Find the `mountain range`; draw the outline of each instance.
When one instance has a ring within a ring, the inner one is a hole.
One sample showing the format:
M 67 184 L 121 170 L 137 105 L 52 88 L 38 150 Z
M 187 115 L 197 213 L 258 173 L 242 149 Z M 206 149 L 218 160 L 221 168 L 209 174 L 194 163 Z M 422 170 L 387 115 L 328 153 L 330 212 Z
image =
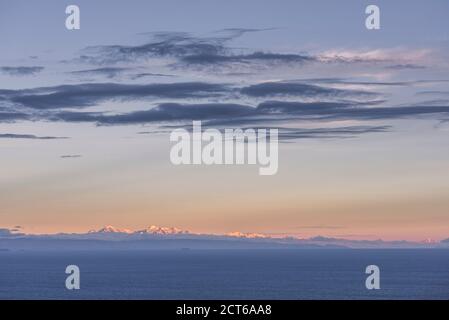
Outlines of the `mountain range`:
M 174 227 L 161 227 L 152 225 L 145 229 L 133 231 L 128 229 L 121 229 L 109 225 L 97 230 L 91 230 L 85 233 L 28 234 L 20 232 L 20 228 L 8 229 L 0 229 L 0 251 L 19 250 L 89 250 L 98 249 L 121 250 L 170 249 L 295 249 L 356 248 L 445 248 L 449 249 L 449 238 L 438 242 L 429 240 L 420 242 L 414 242 L 402 240 L 396 241 L 370 240 L 357 240 L 319 236 L 310 238 L 280 237 L 274 237 L 267 234 L 234 232 L 223 235 L 194 233 Z

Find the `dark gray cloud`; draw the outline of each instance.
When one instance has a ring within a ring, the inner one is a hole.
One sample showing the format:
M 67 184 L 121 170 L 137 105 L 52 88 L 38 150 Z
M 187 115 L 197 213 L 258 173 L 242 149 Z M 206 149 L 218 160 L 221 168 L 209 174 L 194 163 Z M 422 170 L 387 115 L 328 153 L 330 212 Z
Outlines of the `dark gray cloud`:
M 431 91 L 422 91 L 415 93 L 418 95 L 436 95 L 449 96 L 449 91 L 440 91 L 435 90 Z
M 249 63 L 253 62 L 274 63 L 302 63 L 316 61 L 315 57 L 304 54 L 287 54 L 272 52 L 260 52 L 237 53 L 235 49 L 229 47 L 228 42 L 249 32 L 253 32 L 264 31 L 261 29 L 242 29 L 235 28 L 222 30 L 209 37 L 197 37 L 185 32 L 169 32 L 149 33 L 152 37 L 152 41 L 141 45 L 132 46 L 116 45 L 92 46 L 85 49 L 79 60 L 85 63 L 98 64 L 112 64 L 122 62 L 134 62 L 143 59 L 158 57 L 171 57 L 179 60 L 173 66 L 179 67 L 193 65 L 211 65 L 235 63 Z
M 167 74 L 155 73 L 150 73 L 147 72 L 143 73 L 139 73 L 131 76 L 131 79 L 135 80 L 140 79 L 146 77 L 176 77 L 176 75 Z
M 129 84 L 107 83 L 89 83 L 17 90 L 0 90 L 0 100 L 8 101 L 15 105 L 41 110 L 72 108 L 83 108 L 93 106 L 105 101 L 116 100 L 124 101 L 129 100 L 137 100 L 153 98 L 182 99 L 225 98 L 234 97 L 238 93 L 252 97 L 299 96 L 320 99 L 331 99 L 348 97 L 355 98 L 371 98 L 379 95 L 374 92 L 355 90 L 347 90 L 331 88 L 303 83 L 287 82 L 269 82 L 247 86 L 240 89 L 231 87 L 226 84 L 194 82 L 178 83 Z M 3 119 L 9 116 L 13 121 L 15 116 L 20 118 L 21 114 L 8 114 L 4 113 Z
M 60 111 L 62 112 L 53 113 L 43 116 L 43 120 L 55 121 L 70 122 L 76 123 L 78 122 L 82 123 L 83 122 L 88 122 L 86 123 L 92 122 L 94 123 L 100 121 L 104 117 L 109 117 L 103 113 L 97 112 L 80 112 L 64 111 Z
M 239 125 L 263 123 L 277 123 L 282 121 L 308 119 L 313 120 L 355 119 L 359 120 L 394 119 L 429 115 L 438 116 L 443 119 L 449 115 L 449 105 L 436 103 L 388 107 L 378 107 L 384 100 L 357 101 L 353 100 L 325 101 L 308 102 L 268 100 L 260 103 L 256 106 L 234 103 L 161 103 L 150 109 L 118 114 L 112 114 L 100 112 L 86 112 L 60 111 L 64 108 L 92 106 L 101 101 L 115 99 L 134 99 L 151 96 L 178 98 L 219 96 L 226 91 L 234 93 L 238 91 L 219 84 L 189 83 L 177 83 L 173 84 L 137 85 L 102 84 L 94 84 L 65 86 L 17 91 L 5 90 L 0 91 L 0 95 L 7 96 L 11 101 L 39 110 L 35 113 L 9 112 L 0 110 L 0 121 L 37 120 L 76 122 L 91 122 L 100 125 L 117 125 L 196 120 L 207 120 L 212 125 Z M 365 95 L 365 92 L 324 88 L 314 85 L 266 83 L 243 88 L 241 92 L 250 96 L 260 97 L 292 94 L 322 98 L 349 95 Z
M 24 120 L 28 120 L 32 117 L 30 115 L 25 113 L 12 111 L 11 112 L 3 111 L 0 110 L 0 122 L 12 122 Z
M 217 65 L 229 63 L 241 63 L 245 64 L 253 62 L 272 63 L 300 63 L 300 64 L 308 62 L 316 61 L 315 57 L 299 54 L 288 54 L 264 52 L 253 52 L 255 53 L 243 54 L 232 54 L 228 55 L 212 54 L 199 54 L 180 57 L 180 62 L 185 65 L 210 65 L 214 64 Z
M 9 66 L 3 66 L 1 67 L 0 68 L 0 73 L 9 74 L 7 75 L 14 76 L 22 76 L 33 75 L 40 72 L 45 68 L 41 66 L 17 66 L 13 67 Z
M 373 133 L 379 133 L 388 132 L 391 130 L 391 126 L 346 126 L 348 127 L 326 128 L 300 129 L 294 128 L 279 128 L 279 139 L 282 140 L 305 139 L 315 138 L 322 139 L 348 138 L 355 137 L 362 134 Z
M 219 97 L 225 92 L 229 90 L 227 85 L 196 82 L 187 82 L 185 83 L 153 84 L 144 85 L 132 84 L 100 83 L 92 83 L 72 85 L 64 85 L 53 87 L 48 87 L 20 90 L 1 90 L 0 95 L 14 103 L 23 105 L 23 106 L 36 109 L 42 109 L 81 108 L 95 105 L 100 102 L 114 99 L 125 100 L 133 100 L 153 97 L 158 98 L 184 99 L 189 98 Z
M 338 89 L 304 82 L 304 80 L 260 83 L 239 88 L 224 84 L 204 83 L 200 82 L 139 84 L 90 83 L 18 90 L 0 90 L 0 121 L 35 120 L 96 123 L 98 125 L 120 125 L 154 123 L 184 122 L 194 120 L 204 120 L 209 126 L 239 126 L 269 124 L 278 124 L 283 121 L 352 119 L 357 120 L 385 120 L 430 115 L 444 119 L 449 116 L 449 106 L 442 100 L 410 105 L 389 107 L 380 105 L 386 101 L 366 98 L 377 98 L 377 92 L 348 89 Z M 185 103 L 161 103 L 149 109 L 115 114 L 104 112 L 85 112 L 63 111 L 64 108 L 82 108 L 96 105 L 105 101 L 118 100 L 123 101 L 149 98 L 184 99 L 204 99 L 205 102 Z M 327 133 L 284 130 L 283 139 L 326 135 L 331 136 L 332 132 Z M 255 105 L 237 103 L 215 102 L 215 100 L 225 101 L 230 98 L 242 97 L 263 98 L 265 101 Z M 319 83 L 363 83 L 336 78 L 315 79 Z M 310 98 L 318 101 L 312 102 L 282 101 L 283 96 Z M 403 85 L 400 83 L 389 83 L 385 85 Z M 266 100 L 272 97 L 277 100 Z M 341 131 L 334 134 L 342 135 Z
M 257 107 L 257 112 L 264 114 L 296 114 L 312 116 L 318 116 L 327 115 L 344 110 L 345 109 L 352 108 L 356 105 L 354 103 L 346 102 L 297 102 L 275 101 L 268 101 L 260 103 Z
M 302 128 L 280 127 L 243 127 L 237 126 L 243 130 L 250 129 L 278 129 L 278 139 L 282 141 L 301 139 L 333 139 L 350 138 L 369 133 L 382 133 L 391 131 L 391 126 L 355 126 L 337 127 L 315 128 Z M 206 122 L 202 127 L 211 127 L 211 124 Z M 191 124 L 185 127 L 187 128 L 191 128 Z
M 422 101 L 415 103 L 409 105 L 413 106 L 418 106 L 422 105 L 429 106 L 440 106 L 449 105 L 449 99 L 434 99 L 432 100 L 428 100 Z
M 361 81 L 344 78 L 309 78 L 307 79 L 300 79 L 294 80 L 300 82 L 326 84 L 360 85 L 367 86 L 406 86 L 415 84 L 415 81 L 393 81 L 389 82 L 371 81 Z
M 364 120 L 387 119 L 393 119 L 409 117 L 414 117 L 433 114 L 449 115 L 449 106 L 411 106 L 389 107 L 365 107 L 352 104 L 333 102 L 316 102 L 310 103 L 296 102 L 274 101 L 268 101 L 258 104 L 257 111 L 266 114 L 286 114 L 297 115 L 319 119 L 353 119 Z
M 345 78 L 309 78 L 305 79 L 299 79 L 293 80 L 297 82 L 302 82 L 316 84 L 323 84 L 323 83 L 327 84 L 350 85 L 373 86 L 383 86 L 388 87 L 393 86 L 412 86 L 420 84 L 438 84 L 445 83 L 449 82 L 449 80 L 445 79 L 426 79 L 406 81 L 364 81 L 356 80 Z
M 64 139 L 68 139 L 68 137 L 64 137 L 48 136 L 38 136 L 30 134 L 15 134 L 7 133 L 5 134 L 0 134 L 0 139 L 32 139 L 45 140 Z
M 106 67 L 102 68 L 99 68 L 83 70 L 74 71 L 70 72 L 70 74 L 82 76 L 103 76 L 107 78 L 114 78 L 125 72 L 130 70 L 132 68 L 114 67 Z
M 75 158 L 79 158 L 83 156 L 78 154 L 74 154 L 72 155 L 61 155 L 60 158 L 65 159 Z
M 409 69 L 413 70 L 420 69 L 424 69 L 427 67 L 425 66 L 413 64 L 396 64 L 394 65 L 390 65 L 385 67 L 386 69 L 397 70 L 405 70 Z
M 111 63 L 134 61 L 154 57 L 176 57 L 207 54 L 212 55 L 224 54 L 228 50 L 225 45 L 226 42 L 243 34 L 245 32 L 242 28 L 239 32 L 233 31 L 226 35 L 221 35 L 213 37 L 201 38 L 193 36 L 185 32 L 164 32 L 150 33 L 152 41 L 142 45 L 131 46 L 117 45 L 93 46 L 89 47 L 84 50 L 86 54 L 81 56 L 81 60 L 88 63 L 105 64 L 113 64 Z
M 337 120 L 341 119 L 356 120 L 372 120 L 381 119 L 385 120 L 412 117 L 418 117 L 426 115 L 449 115 L 449 106 L 411 106 L 389 107 L 374 107 L 376 102 L 366 105 L 355 102 L 301 102 L 267 101 L 261 103 L 256 107 L 240 104 L 212 103 L 188 104 L 168 103 L 160 104 L 152 109 L 113 115 L 95 112 L 59 112 L 51 115 L 50 120 L 55 121 L 80 122 L 92 122 L 102 125 L 119 125 L 163 122 L 201 120 L 206 120 L 208 125 L 215 126 L 227 126 L 263 123 L 272 123 L 293 120 Z
M 95 122 L 100 125 L 114 125 L 139 124 L 155 122 L 183 121 L 215 119 L 233 117 L 239 117 L 254 114 L 255 108 L 249 106 L 237 104 L 212 103 L 196 104 L 163 103 L 154 108 L 147 110 L 114 115 L 108 115 L 99 113 L 81 112 L 61 112 L 52 116 L 52 120 L 60 120 L 70 122 Z
M 229 42 L 247 33 L 270 30 L 272 29 L 250 29 L 234 28 L 232 29 L 225 29 L 206 37 L 199 37 L 186 32 L 161 32 L 143 33 L 151 37 L 149 41 L 140 45 L 106 45 L 92 46 L 85 49 L 78 60 L 84 63 L 107 65 L 124 62 L 134 62 L 151 58 L 169 57 L 178 60 L 170 66 L 177 68 L 193 66 L 209 67 L 218 65 L 223 66 L 233 64 L 248 64 L 255 63 L 266 66 L 270 66 L 274 64 L 300 64 L 314 62 L 326 64 L 333 63 L 353 64 L 358 63 L 370 63 L 374 64 L 383 63 L 390 63 L 386 68 L 399 70 L 404 69 L 416 69 L 424 67 L 412 64 L 391 64 L 393 60 L 387 59 L 377 59 L 362 57 L 349 58 L 336 55 L 331 57 L 315 55 L 300 52 L 290 53 L 259 51 L 231 47 Z
M 327 97 L 338 98 L 351 96 L 364 97 L 371 97 L 378 96 L 378 93 L 358 90 L 347 90 L 323 87 L 304 83 L 286 82 L 266 82 L 245 87 L 240 90 L 241 93 L 249 96 L 258 97 L 281 96 L 297 96 L 321 98 Z

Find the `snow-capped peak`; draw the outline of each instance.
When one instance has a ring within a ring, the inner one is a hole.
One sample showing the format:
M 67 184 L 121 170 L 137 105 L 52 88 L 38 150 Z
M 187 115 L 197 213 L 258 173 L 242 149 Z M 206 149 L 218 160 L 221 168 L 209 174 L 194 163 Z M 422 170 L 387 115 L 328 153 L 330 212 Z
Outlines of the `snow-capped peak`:
M 121 229 L 114 227 L 110 225 L 108 225 L 98 230 L 92 230 L 88 232 L 90 233 L 128 233 L 128 234 L 133 232 L 128 229 Z
M 162 235 L 181 234 L 186 234 L 190 232 L 183 230 L 182 230 L 175 227 L 161 227 L 153 225 L 143 230 L 138 231 L 135 233 L 146 234 L 155 234 Z

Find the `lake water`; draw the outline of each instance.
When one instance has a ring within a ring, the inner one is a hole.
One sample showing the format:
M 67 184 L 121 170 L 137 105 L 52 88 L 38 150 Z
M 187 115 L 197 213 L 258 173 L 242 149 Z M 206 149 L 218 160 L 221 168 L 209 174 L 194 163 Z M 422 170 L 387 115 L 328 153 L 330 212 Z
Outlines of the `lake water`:
M 449 250 L 396 250 L 221 250 L 215 251 L 199 250 L 64 252 L 0 252 L 0 299 L 281 299 L 449 299 Z M 365 267 L 372 264 L 379 266 L 381 271 L 381 290 L 367 290 L 365 286 Z M 65 267 L 72 264 L 79 266 L 81 273 L 81 289 L 70 291 L 65 288 Z

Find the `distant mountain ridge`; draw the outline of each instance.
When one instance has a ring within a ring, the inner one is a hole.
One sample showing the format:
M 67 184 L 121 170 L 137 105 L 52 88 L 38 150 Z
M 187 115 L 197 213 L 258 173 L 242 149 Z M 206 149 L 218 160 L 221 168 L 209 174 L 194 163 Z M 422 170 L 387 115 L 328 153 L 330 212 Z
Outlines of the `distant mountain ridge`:
M 267 234 L 234 232 L 221 235 L 213 234 L 200 234 L 174 227 L 163 227 L 152 225 L 144 229 L 134 231 L 108 225 L 96 230 L 91 230 L 86 233 L 64 233 L 36 235 L 23 233 L 16 229 L 0 229 L 0 248 L 9 249 L 56 249 L 75 249 L 84 250 L 96 248 L 103 249 L 124 249 L 128 250 L 137 249 L 184 249 L 188 248 L 195 249 L 236 249 L 267 248 L 265 249 L 282 248 L 382 248 L 449 248 L 449 239 L 438 242 L 426 240 L 421 242 L 413 242 L 402 240 L 395 241 L 371 240 L 355 240 L 318 236 L 310 238 L 280 237 L 273 237 Z

